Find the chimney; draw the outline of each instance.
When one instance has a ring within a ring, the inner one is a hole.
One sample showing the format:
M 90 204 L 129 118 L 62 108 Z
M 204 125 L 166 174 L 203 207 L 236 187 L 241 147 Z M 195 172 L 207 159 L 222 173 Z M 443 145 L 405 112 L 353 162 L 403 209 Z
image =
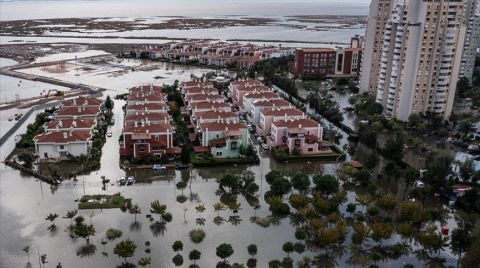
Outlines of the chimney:
M 75 128 L 77 128 L 77 122 L 75 121 L 72 122 L 72 127 Z
M 73 135 L 72 131 L 69 131 L 69 132 L 70 137 L 74 136 Z
M 76 98 L 74 98 L 73 101 L 73 105 L 76 106 Z
M 78 107 L 78 112 L 80 113 L 82 111 L 82 107 Z
M 62 127 L 63 123 L 62 125 L 62 121 L 59 121 L 57 125 L 60 127 Z
M 63 136 L 65 140 L 66 139 L 68 138 L 68 133 L 67 132 L 63 132 Z

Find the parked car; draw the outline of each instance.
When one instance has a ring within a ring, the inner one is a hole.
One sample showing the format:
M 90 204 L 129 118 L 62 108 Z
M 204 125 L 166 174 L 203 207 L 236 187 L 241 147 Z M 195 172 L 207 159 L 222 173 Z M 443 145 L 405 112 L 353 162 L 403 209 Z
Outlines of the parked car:
M 256 142 L 263 143 L 264 139 L 263 141 L 263 137 L 259 136 L 259 138 L 258 136 L 256 140 L 258 141 Z
M 121 177 L 119 181 L 118 182 L 120 186 L 122 186 L 126 185 L 127 180 L 126 179 L 125 177 Z
M 188 165 L 186 164 L 177 164 L 175 167 L 176 170 L 183 170 L 188 169 Z
M 264 143 L 262 143 L 261 146 L 264 150 L 269 150 L 270 149 L 268 145 Z
M 135 178 L 133 176 L 129 176 L 127 179 L 126 184 L 129 185 L 133 185 L 131 184 L 135 183 Z
M 112 137 L 112 132 L 108 132 L 107 135 L 107 137 Z
M 158 164 L 154 164 L 152 169 L 156 171 L 165 171 L 167 169 L 165 165 Z

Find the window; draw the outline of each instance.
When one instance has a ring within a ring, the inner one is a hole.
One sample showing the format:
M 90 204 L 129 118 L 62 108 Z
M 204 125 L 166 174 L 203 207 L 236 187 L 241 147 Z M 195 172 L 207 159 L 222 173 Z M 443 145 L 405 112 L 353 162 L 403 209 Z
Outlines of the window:
M 217 156 L 222 156 L 222 152 L 216 152 L 216 156 L 219 157 Z
M 60 149 L 63 150 L 65 149 L 65 146 L 64 145 L 60 145 Z
M 308 148 L 308 152 L 313 152 L 313 148 Z
M 238 146 L 238 143 L 236 142 L 231 142 L 231 149 L 233 150 L 237 150 Z

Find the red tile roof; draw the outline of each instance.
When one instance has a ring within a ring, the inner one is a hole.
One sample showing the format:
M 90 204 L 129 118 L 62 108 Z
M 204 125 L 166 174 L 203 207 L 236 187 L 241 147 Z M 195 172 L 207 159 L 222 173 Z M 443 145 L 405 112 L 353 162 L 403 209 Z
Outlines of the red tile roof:
M 250 80 L 240 80 L 232 83 L 232 85 L 237 86 L 244 86 L 248 84 L 249 85 L 263 85 L 263 83 L 258 80 L 253 80 L 254 79 Z
M 84 142 L 88 141 L 90 138 L 90 132 L 88 131 L 75 130 L 71 131 L 67 131 L 49 132 L 40 134 L 35 137 L 36 143 L 59 143 L 63 144 L 65 143 Z
M 286 108 L 284 109 L 265 109 L 261 111 L 261 115 L 262 114 L 265 116 L 300 116 L 304 115 L 303 111 L 300 110 L 295 108 Z
M 196 146 L 195 145 L 194 150 L 197 153 L 201 153 L 210 152 L 210 147 L 204 146 Z
M 181 84 L 183 88 L 194 87 L 213 87 L 213 83 L 211 82 L 204 82 L 190 81 L 186 81 Z
M 141 121 L 147 119 L 149 120 L 147 121 L 164 121 L 165 119 L 169 120 L 170 117 L 168 113 L 166 112 L 153 112 L 151 113 L 144 113 L 129 115 L 126 116 L 125 121 Z
M 155 102 L 164 101 L 165 99 L 165 95 L 163 94 L 158 93 L 160 94 L 151 95 L 139 93 L 137 94 L 132 94 L 128 96 L 128 101 L 135 101 L 149 102 L 157 101 Z
M 126 134 L 139 133 L 147 133 L 147 130 L 149 134 L 165 133 L 169 131 L 171 132 L 173 131 L 173 127 L 169 124 L 152 124 L 150 125 L 146 125 L 142 126 L 138 124 L 136 128 L 134 125 L 127 125 L 124 129 L 124 133 Z
M 203 101 L 205 102 L 200 102 L 191 104 L 191 106 L 193 110 L 198 109 L 204 109 L 211 108 L 212 110 L 215 109 L 224 108 L 228 108 L 230 107 L 229 104 L 228 104 L 224 102 L 215 102 Z
M 82 97 L 79 97 L 75 98 L 66 100 L 63 102 L 63 106 L 100 106 L 103 102 L 103 100 L 95 98 L 88 98 Z
M 99 112 L 100 114 L 100 108 L 98 107 L 95 108 L 91 107 L 84 107 L 78 106 L 80 107 L 63 107 L 55 113 L 57 114 L 55 115 L 62 116 L 96 116 Z
M 45 127 L 45 128 L 49 130 L 58 128 L 57 127 L 65 129 L 66 128 L 92 128 L 95 124 L 95 120 L 89 119 L 79 119 L 75 120 L 71 119 L 67 119 L 63 120 L 58 120 L 60 121 L 53 120 L 47 123 Z
M 166 110 L 168 109 L 168 105 L 164 103 L 146 103 L 148 104 L 131 105 L 127 105 L 127 110 L 136 110 L 140 111 L 157 110 Z
M 256 107 L 291 107 L 292 105 L 287 101 L 282 99 L 278 99 L 276 100 L 262 100 L 254 102 L 252 105 Z
M 140 85 L 142 86 L 133 87 L 129 89 L 129 93 L 131 94 L 135 93 L 148 92 L 160 92 L 162 91 L 162 87 L 161 86 L 145 85 Z
M 252 91 L 267 92 L 272 90 L 272 89 L 266 86 L 262 85 L 254 85 L 250 86 L 239 86 L 237 90 L 240 91 L 248 91 L 248 92 Z
M 255 99 L 272 98 L 280 98 L 280 97 L 277 93 L 269 92 L 261 92 L 257 93 L 247 93 L 244 97 L 244 99 Z
M 210 111 L 197 112 L 195 113 L 195 117 L 198 119 L 202 118 L 203 119 L 215 119 L 219 118 L 221 119 L 235 117 L 236 119 L 237 115 L 237 114 L 233 112 L 214 111 L 210 110 Z
M 213 139 L 208 142 L 210 146 L 211 145 L 225 145 L 226 143 L 226 139 L 224 138 L 219 138 L 217 139 Z
M 218 89 L 214 88 L 208 88 L 194 87 L 190 87 L 192 88 L 188 88 L 184 89 L 184 93 L 187 95 L 196 94 L 218 94 Z
M 245 124 L 241 123 L 235 123 L 215 122 L 208 122 L 206 123 L 200 123 L 200 127 L 202 130 L 217 131 L 226 131 L 227 129 L 230 130 L 238 130 L 245 129 L 247 128 Z
M 322 126 L 319 123 L 311 119 L 297 119 L 295 120 L 284 120 L 276 121 L 271 124 L 277 126 L 275 127 L 290 128 L 288 129 L 295 128 L 303 128 L 307 127 L 310 128 Z
M 198 94 L 196 95 L 191 95 L 186 98 L 188 102 L 189 101 L 223 101 L 224 99 L 224 97 L 220 95 L 212 95 L 202 94 Z

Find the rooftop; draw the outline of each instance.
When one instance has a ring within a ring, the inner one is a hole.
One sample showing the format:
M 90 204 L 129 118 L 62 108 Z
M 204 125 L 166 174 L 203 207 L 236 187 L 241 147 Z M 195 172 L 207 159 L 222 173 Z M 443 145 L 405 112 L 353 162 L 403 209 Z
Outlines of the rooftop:
M 103 102 L 103 100 L 95 98 L 88 98 L 82 97 L 79 97 L 75 98 L 66 100 L 63 102 L 63 106 L 100 106 Z
M 169 124 L 153 124 L 149 125 L 145 125 L 141 126 L 142 125 L 137 125 L 136 127 L 133 125 L 127 125 L 124 130 L 125 135 L 126 134 L 139 133 L 147 133 L 151 134 L 160 133 L 172 132 L 173 131 L 173 127 Z
M 274 100 L 260 100 L 253 103 L 252 105 L 256 107 L 290 107 L 292 106 L 291 103 L 285 100 L 281 99 L 278 99 Z
M 262 114 L 265 116 L 300 116 L 304 115 L 304 112 L 298 109 L 294 108 L 285 108 L 283 109 L 265 109 L 261 111 L 261 115 Z
M 39 143 L 61 143 L 61 144 L 73 142 L 85 142 L 89 140 L 90 138 L 90 132 L 88 131 L 74 130 L 72 131 L 67 131 L 49 132 L 40 134 L 35 137 L 36 142 Z
M 306 128 L 304 127 L 310 128 L 322 126 L 317 122 L 311 119 L 296 119 L 294 120 L 282 120 L 271 123 L 277 127 L 292 129 L 295 128 Z
M 100 114 L 100 108 L 98 107 L 92 108 L 94 107 L 77 106 L 79 107 L 63 107 L 59 110 L 56 113 L 57 116 L 96 116 L 99 112 Z
M 67 119 L 63 120 L 57 120 L 59 121 L 53 120 L 51 121 L 46 124 L 45 128 L 49 130 L 54 129 L 58 128 L 57 127 L 65 129 L 66 128 L 92 128 L 95 124 L 95 120 L 89 119 L 79 119 L 75 120 L 71 119 Z
M 207 123 L 200 123 L 200 127 L 202 130 L 217 131 L 224 131 L 237 130 L 246 129 L 247 128 L 245 124 L 241 123 L 235 123 L 215 122 L 209 122 Z

